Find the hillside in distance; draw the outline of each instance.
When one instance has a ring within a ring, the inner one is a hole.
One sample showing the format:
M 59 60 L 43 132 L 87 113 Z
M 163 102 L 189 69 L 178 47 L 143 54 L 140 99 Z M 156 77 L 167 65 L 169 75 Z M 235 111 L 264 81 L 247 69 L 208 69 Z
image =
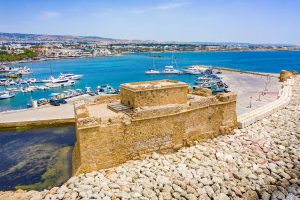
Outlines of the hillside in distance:
M 174 45 L 178 44 L 195 45 L 201 45 L 208 46 L 206 45 L 229 46 L 260 46 L 264 47 L 271 46 L 287 46 L 285 47 L 298 46 L 293 44 L 257 44 L 242 42 L 196 42 L 190 41 L 192 42 L 169 41 L 144 40 L 137 39 L 135 40 L 122 39 L 118 39 L 108 38 L 96 36 L 84 36 L 62 35 L 58 35 L 38 34 L 16 33 L 8 33 L 0 32 L 0 42 L 21 42 L 28 43 L 35 42 L 39 43 L 52 42 L 71 42 L 69 41 L 76 42 L 99 42 L 99 41 L 111 43 L 132 44 L 163 44 L 167 45 L 169 44 Z
M 115 40 L 117 39 L 106 38 L 95 36 L 81 36 L 61 35 L 56 35 L 38 34 L 34 34 L 14 33 L 6 33 L 0 32 L 0 41 L 29 41 L 27 42 L 34 41 L 72 41 L 98 41 L 108 40 L 110 41 Z

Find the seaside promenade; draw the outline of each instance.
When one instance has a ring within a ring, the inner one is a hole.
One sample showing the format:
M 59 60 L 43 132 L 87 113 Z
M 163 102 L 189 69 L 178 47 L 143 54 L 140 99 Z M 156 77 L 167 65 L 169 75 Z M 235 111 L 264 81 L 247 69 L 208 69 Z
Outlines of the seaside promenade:
M 27 109 L 11 111 L 3 112 L 0 113 L 0 128 L 10 128 L 26 126 L 52 125 L 57 125 L 71 123 L 75 123 L 75 118 L 74 107 L 73 103 L 80 100 L 84 100 L 90 102 L 94 100 L 94 97 L 87 95 L 84 95 L 67 100 L 68 103 L 58 106 L 53 106 L 49 105 L 33 109 Z
M 57 125 L 62 124 L 69 123 L 73 123 L 75 122 L 74 115 L 74 108 L 73 104 L 65 104 L 67 105 L 62 105 L 59 107 L 48 106 L 43 108 L 31 109 L 21 110 L 17 111 L 13 111 L 0 113 L 0 128 L 8 128 L 24 126 L 48 125 L 55 124 Z

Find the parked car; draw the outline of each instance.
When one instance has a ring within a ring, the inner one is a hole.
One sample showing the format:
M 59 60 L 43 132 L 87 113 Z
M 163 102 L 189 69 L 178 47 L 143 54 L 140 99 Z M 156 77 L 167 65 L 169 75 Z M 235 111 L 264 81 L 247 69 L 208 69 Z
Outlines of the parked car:
M 56 106 L 60 106 L 60 104 L 58 100 L 51 99 L 49 103 L 50 103 L 50 105 Z
M 55 101 L 59 102 L 57 103 L 63 104 L 67 104 L 67 101 L 63 99 L 59 99 Z

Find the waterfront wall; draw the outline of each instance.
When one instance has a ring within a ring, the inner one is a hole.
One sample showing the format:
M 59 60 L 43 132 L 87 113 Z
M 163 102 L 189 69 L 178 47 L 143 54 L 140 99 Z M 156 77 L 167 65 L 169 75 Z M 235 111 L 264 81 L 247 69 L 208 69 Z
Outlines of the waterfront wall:
M 294 84 L 295 78 L 295 74 L 289 72 L 287 73 L 280 73 L 285 75 L 281 76 L 283 75 L 280 76 L 280 80 L 285 80 L 282 84 L 278 95 L 278 99 L 264 106 L 246 113 L 238 117 L 238 127 L 241 129 L 246 127 L 249 126 L 257 121 L 261 120 L 266 117 L 270 115 L 287 106 L 288 105 L 292 95 L 292 88 Z
M 142 109 L 136 109 L 129 112 L 114 115 L 108 119 L 104 116 L 107 111 L 103 110 L 103 114 L 96 117 L 89 112 L 91 105 L 82 103 L 75 106 L 76 120 L 76 143 L 74 148 L 72 162 L 73 160 L 73 175 L 115 166 L 125 162 L 128 160 L 141 158 L 142 156 L 151 152 L 158 152 L 163 153 L 176 151 L 182 147 L 193 145 L 193 141 L 199 141 L 215 137 L 219 135 L 231 133 L 233 129 L 237 127 L 236 102 L 236 94 L 232 93 L 228 93 L 215 96 L 204 97 L 196 95 L 191 95 L 185 104 L 169 104 L 165 106 L 155 106 Z M 100 104 L 99 107 L 104 106 Z

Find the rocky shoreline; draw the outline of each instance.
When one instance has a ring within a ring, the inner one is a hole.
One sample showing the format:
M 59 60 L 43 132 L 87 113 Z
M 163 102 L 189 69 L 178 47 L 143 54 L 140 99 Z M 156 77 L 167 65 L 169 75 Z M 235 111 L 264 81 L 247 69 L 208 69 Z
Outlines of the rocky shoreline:
M 175 153 L 163 155 L 154 153 L 142 160 L 130 161 L 118 167 L 77 176 L 73 177 L 62 186 L 40 192 L 32 191 L 0 192 L 0 199 L 45 199 L 49 200 L 54 199 L 192 199 L 216 199 L 220 200 L 233 199 L 288 199 L 292 200 L 300 198 L 300 76 L 297 76 L 293 90 L 293 96 L 287 107 L 260 121 L 246 128 L 235 130 L 233 134 L 220 137 L 182 149 Z

